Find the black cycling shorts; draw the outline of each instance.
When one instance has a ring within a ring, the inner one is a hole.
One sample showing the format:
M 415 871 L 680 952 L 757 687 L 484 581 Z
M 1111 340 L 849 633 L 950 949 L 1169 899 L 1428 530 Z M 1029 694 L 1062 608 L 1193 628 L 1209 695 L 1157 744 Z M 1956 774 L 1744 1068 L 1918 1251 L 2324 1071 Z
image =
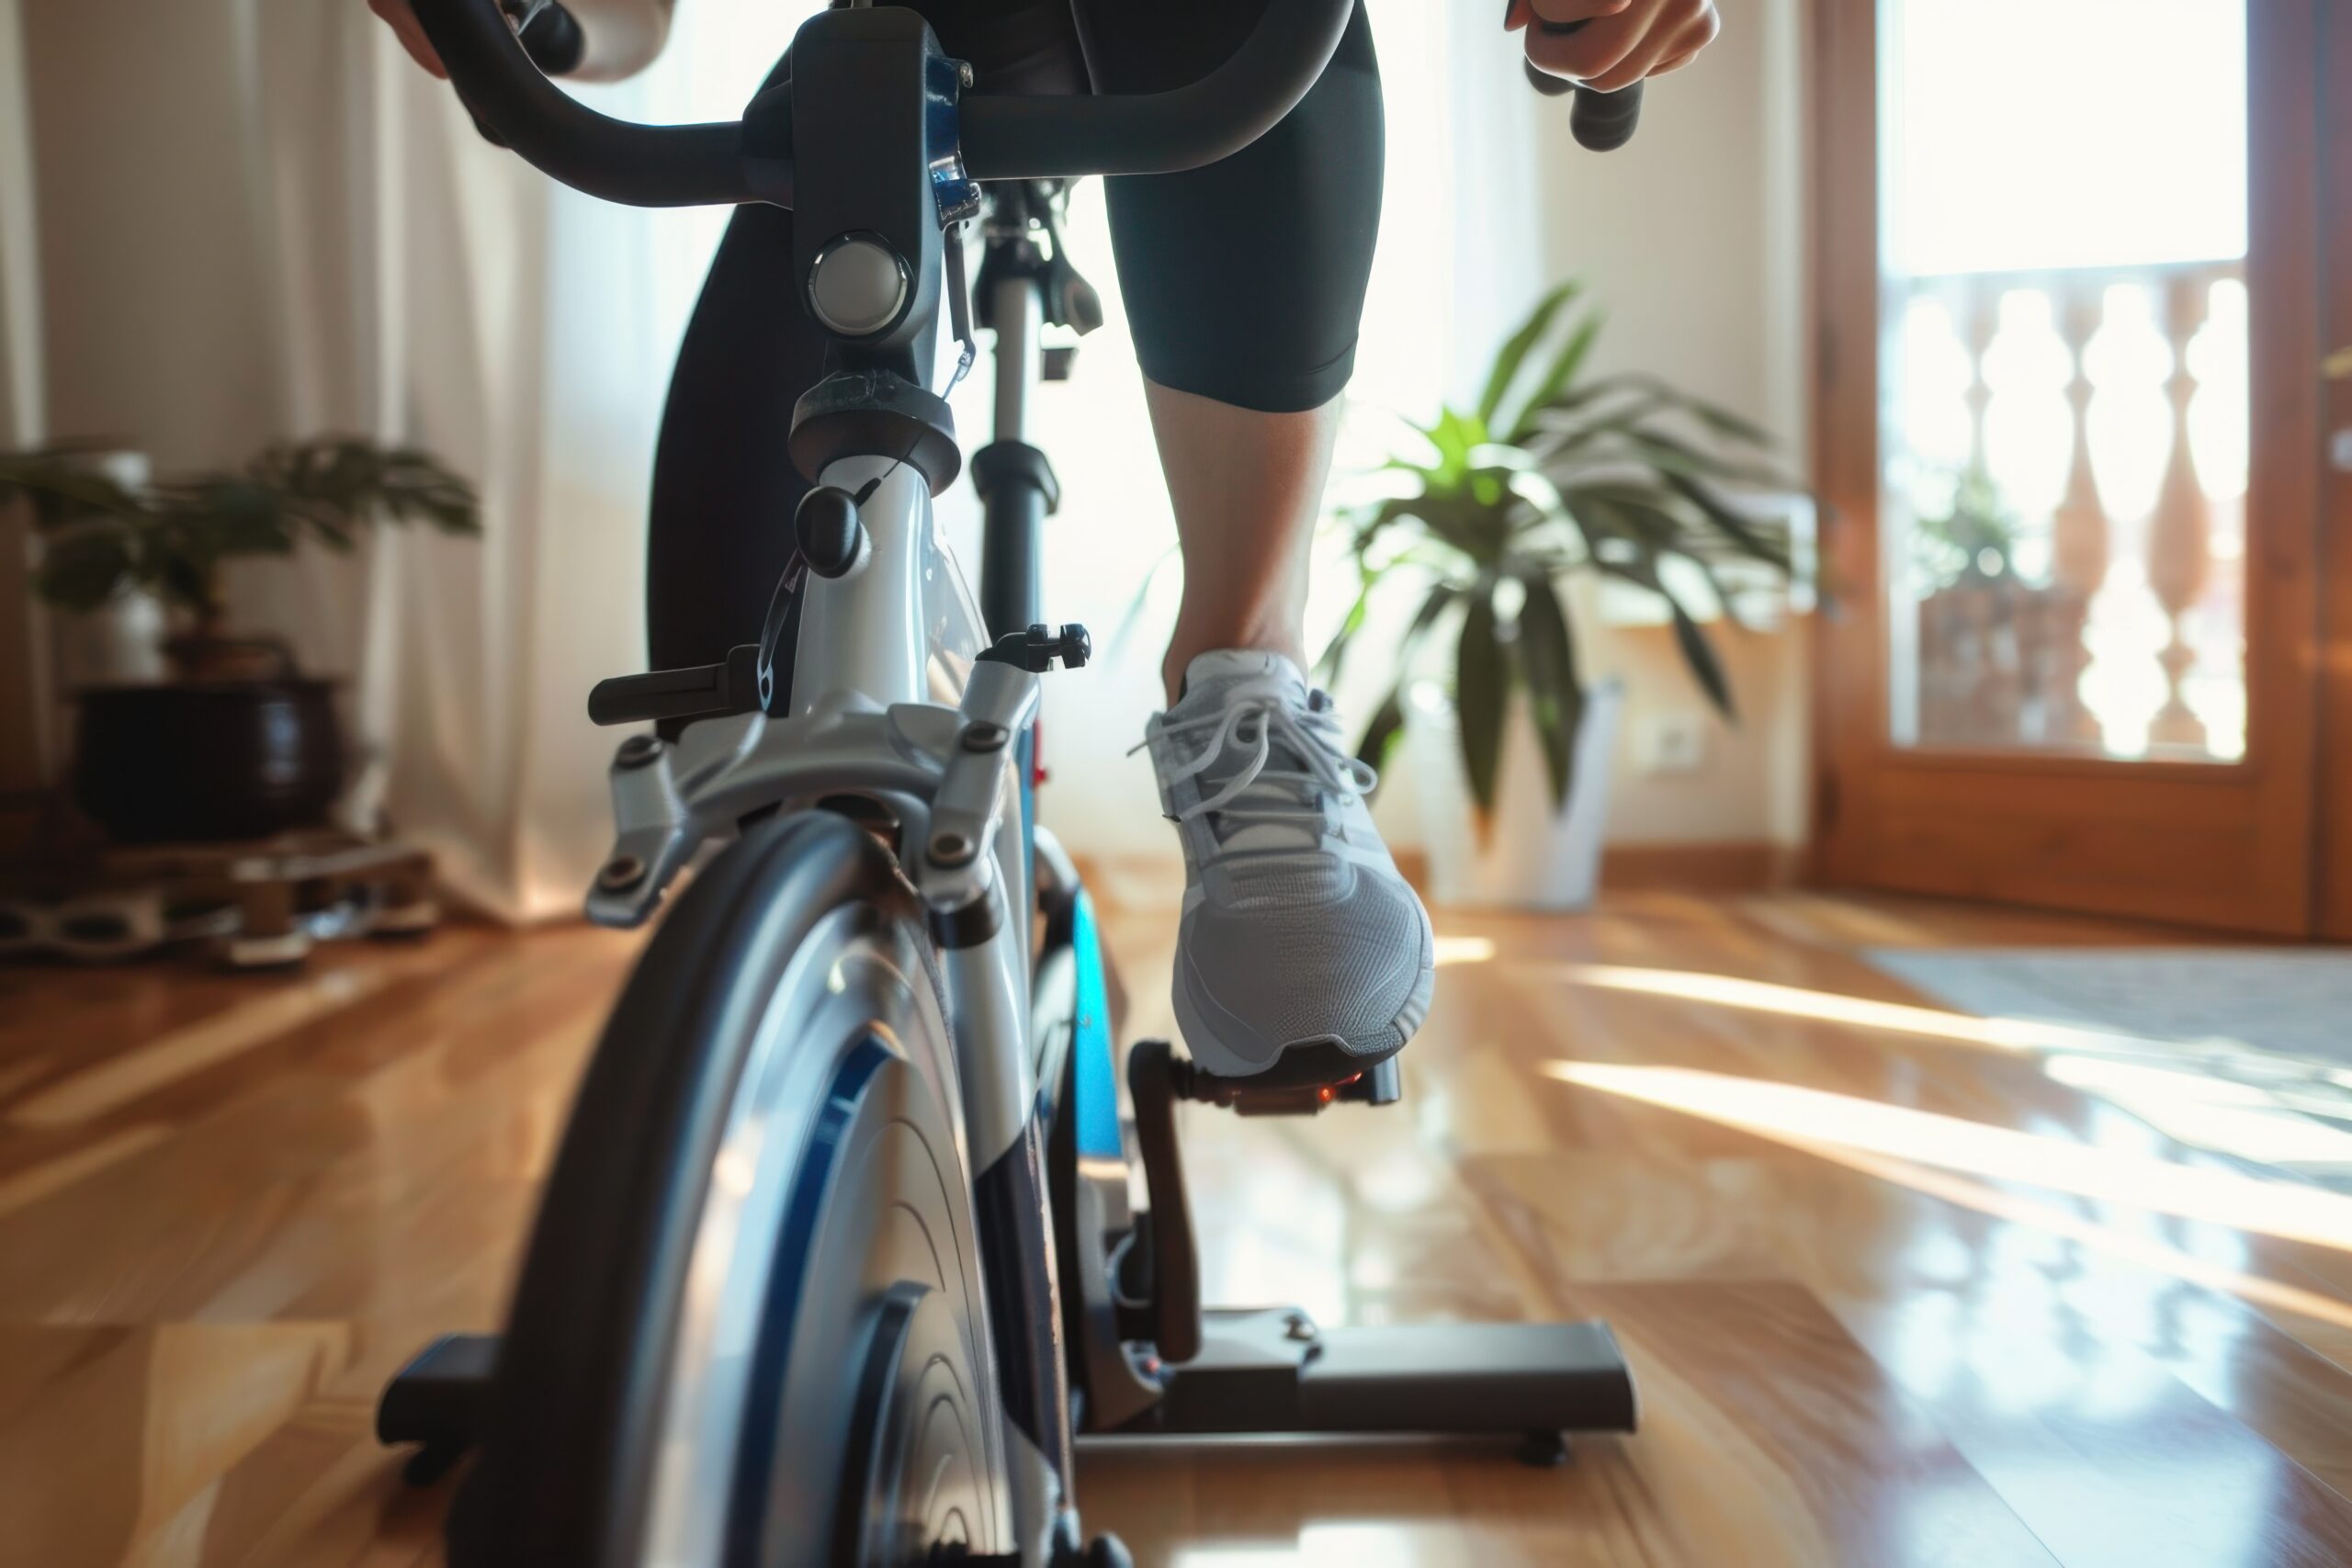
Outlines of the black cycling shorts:
M 1330 68 L 1283 124 L 1244 152 L 1203 170 L 1107 181 L 1110 221 L 1121 288 L 1143 371 L 1157 384 L 1243 408 L 1284 413 L 1321 407 L 1343 390 L 1351 370 L 1379 218 L 1384 145 L 1380 87 L 1369 27 L 1361 0 Z M 754 638 L 789 547 L 789 519 L 806 486 L 785 451 L 794 404 L 821 373 L 822 340 L 792 286 L 792 214 L 753 205 L 734 214 L 684 340 L 661 431 L 651 504 L 648 592 L 650 651 L 656 669 L 720 661 L 729 646 Z M 1028 94 L 1163 91 L 1201 78 L 1232 54 L 1259 21 L 1263 0 L 910 0 L 931 22 L 947 53 L 973 63 L 981 90 Z

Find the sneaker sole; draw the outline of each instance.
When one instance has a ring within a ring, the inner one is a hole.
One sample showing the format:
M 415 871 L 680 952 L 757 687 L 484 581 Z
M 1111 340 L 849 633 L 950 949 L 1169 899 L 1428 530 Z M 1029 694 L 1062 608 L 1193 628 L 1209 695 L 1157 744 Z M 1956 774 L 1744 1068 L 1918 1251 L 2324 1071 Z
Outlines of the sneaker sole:
M 1402 1034 L 1396 1043 L 1376 1051 L 1360 1053 L 1334 1035 L 1311 1036 L 1285 1043 L 1269 1061 L 1255 1062 L 1224 1043 L 1205 1023 L 1184 982 L 1185 969 L 1181 961 L 1170 996 L 1182 1040 L 1194 1064 L 1217 1077 L 1247 1082 L 1268 1089 L 1324 1085 L 1342 1081 L 1397 1055 L 1417 1034 L 1426 1018 L 1433 994 L 1436 970 L 1433 962 L 1422 966 L 1414 988 L 1387 1026 Z

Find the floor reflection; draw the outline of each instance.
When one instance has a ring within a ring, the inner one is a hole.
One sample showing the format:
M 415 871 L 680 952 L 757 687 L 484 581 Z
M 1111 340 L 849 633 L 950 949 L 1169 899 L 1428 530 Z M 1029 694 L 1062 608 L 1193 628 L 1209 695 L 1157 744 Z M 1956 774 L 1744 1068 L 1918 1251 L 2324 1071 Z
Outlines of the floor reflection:
M 1552 965 L 1561 976 L 1578 986 L 1854 1027 L 2041 1057 L 2048 1076 L 2107 1100 L 2182 1144 L 2352 1193 L 2352 1066 L 2321 1055 L 2255 1044 L 2223 1032 L 2173 1038 L 2001 1011 L 1984 1016 L 1709 973 L 1599 964 Z M 1897 955 L 1917 965 L 1990 964 L 1967 957 L 1931 953 Z M 2318 967 L 2333 974 L 2333 964 L 2290 965 L 2290 973 Z M 2211 1007 L 2231 1005 L 2226 995 L 2199 1016 L 2211 1023 Z M 2260 1000 L 2245 996 L 2245 1006 L 2258 1012 Z
M 2340 1248 L 2352 1248 L 2352 1201 L 2301 1185 L 2266 1181 L 2226 1171 L 2129 1158 L 2106 1150 L 1819 1090 L 1693 1070 L 1555 1061 L 1541 1069 L 1558 1080 L 1670 1109 L 1758 1134 L 1913 1191 L 2080 1244 L 2186 1282 L 2216 1289 L 2254 1303 L 2352 1328 L 2352 1306 L 2325 1295 L 2222 1266 L 2121 1223 L 2102 1221 L 1968 1179 L 1962 1172 L 2062 1191 L 2114 1204 Z

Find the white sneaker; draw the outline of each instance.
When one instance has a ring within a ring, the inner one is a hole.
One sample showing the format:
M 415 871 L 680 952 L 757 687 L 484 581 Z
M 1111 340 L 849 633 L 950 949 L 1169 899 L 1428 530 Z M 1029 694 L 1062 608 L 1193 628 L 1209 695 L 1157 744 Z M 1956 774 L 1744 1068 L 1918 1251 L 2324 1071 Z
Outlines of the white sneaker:
M 1178 826 L 1188 870 L 1172 995 L 1176 1013 L 1193 1059 L 1218 1077 L 1262 1078 L 1267 1088 L 1340 1082 L 1400 1051 L 1425 1020 L 1434 983 L 1434 942 L 1428 916 L 1374 827 L 1365 800 L 1377 777 L 1346 750 L 1332 704 L 1287 658 L 1262 651 L 1214 651 L 1192 660 L 1180 702 L 1148 722 L 1147 736 L 1165 812 Z

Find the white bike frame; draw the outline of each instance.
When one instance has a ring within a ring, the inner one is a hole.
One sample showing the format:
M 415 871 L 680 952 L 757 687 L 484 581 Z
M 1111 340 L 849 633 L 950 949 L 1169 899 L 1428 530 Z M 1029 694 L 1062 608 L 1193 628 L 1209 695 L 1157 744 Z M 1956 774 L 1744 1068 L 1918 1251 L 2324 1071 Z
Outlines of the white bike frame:
M 652 914 L 666 886 L 708 841 L 729 838 L 753 814 L 813 808 L 830 797 L 856 795 L 883 806 L 899 824 L 902 864 L 938 927 L 967 933 L 941 946 L 984 1280 L 992 1307 L 1036 1296 L 1051 1309 L 1054 1283 L 1038 1159 L 1043 1142 L 1033 1047 L 1028 910 L 1034 908 L 1033 871 L 1021 822 L 1020 737 L 1035 718 L 1039 677 L 1013 663 L 988 660 L 980 614 L 954 556 L 938 535 L 928 482 L 914 467 L 888 457 L 849 457 L 828 467 L 821 482 L 865 496 L 858 510 L 872 542 L 865 560 L 841 578 L 806 577 L 787 718 L 755 713 L 694 722 L 674 746 L 626 745 L 610 772 L 617 835 L 608 864 L 641 867 L 640 880 L 617 888 L 602 880 L 587 902 L 591 919 L 633 927 Z M 1003 1545 L 1037 1554 L 1066 1499 L 1069 1443 L 1057 1312 L 1048 1323 L 986 1323 L 980 1344 L 1001 1373 L 997 1411 L 1014 1540 Z M 1003 375 L 1032 373 L 1025 351 L 999 367 Z M 1008 1387 L 1018 1369 L 1035 1386 L 1027 1397 Z

